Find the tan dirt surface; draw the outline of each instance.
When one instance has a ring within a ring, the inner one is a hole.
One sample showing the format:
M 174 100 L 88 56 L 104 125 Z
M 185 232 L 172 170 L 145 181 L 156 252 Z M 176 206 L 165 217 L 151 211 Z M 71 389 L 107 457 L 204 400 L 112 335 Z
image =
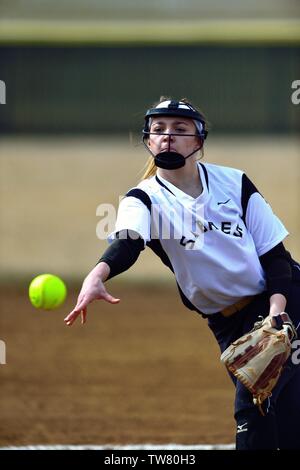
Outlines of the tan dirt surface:
M 234 424 L 232 414 L 234 388 L 219 361 L 218 347 L 206 323 L 198 314 L 188 311 L 181 303 L 175 284 L 148 285 L 118 282 L 114 280 L 109 283 L 109 291 L 122 299 L 117 307 L 100 301 L 90 306 L 88 321 L 83 327 L 78 323 L 69 328 L 64 325 L 63 318 L 73 305 L 78 291 L 70 291 L 64 307 L 48 312 L 34 309 L 28 301 L 25 289 L 3 288 L 1 292 L 1 338 L 6 344 L 6 364 L 0 366 L 1 384 L 0 399 L 0 446 L 28 444 L 85 444 L 168 443 L 192 444 L 213 443 L 230 443 L 234 441 Z

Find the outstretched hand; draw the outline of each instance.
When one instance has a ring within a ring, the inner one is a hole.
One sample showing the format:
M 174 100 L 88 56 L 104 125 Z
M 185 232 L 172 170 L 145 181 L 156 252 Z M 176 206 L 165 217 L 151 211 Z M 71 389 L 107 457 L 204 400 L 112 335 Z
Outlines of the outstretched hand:
M 95 300 L 104 300 L 112 304 L 116 304 L 120 302 L 120 299 L 114 297 L 108 293 L 103 283 L 98 274 L 92 271 L 86 278 L 83 283 L 75 308 L 64 318 L 64 321 L 67 326 L 71 326 L 80 314 L 81 316 L 81 324 L 84 324 L 86 322 L 87 312 L 87 306 Z

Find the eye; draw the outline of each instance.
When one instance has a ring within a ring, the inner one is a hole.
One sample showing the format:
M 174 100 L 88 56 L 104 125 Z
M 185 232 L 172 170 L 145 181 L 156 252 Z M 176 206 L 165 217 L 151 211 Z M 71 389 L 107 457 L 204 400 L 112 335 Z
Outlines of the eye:
M 182 133 L 186 132 L 186 129 L 182 127 L 177 127 L 175 130 L 177 131 L 175 132 Z
M 152 132 L 155 133 L 161 133 L 162 132 L 162 128 L 160 127 L 156 127 L 152 129 Z

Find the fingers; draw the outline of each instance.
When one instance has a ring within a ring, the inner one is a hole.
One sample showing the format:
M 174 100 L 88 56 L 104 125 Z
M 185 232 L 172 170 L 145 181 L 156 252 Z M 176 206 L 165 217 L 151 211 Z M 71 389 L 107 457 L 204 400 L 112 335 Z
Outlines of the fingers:
M 67 326 L 71 326 L 79 315 L 80 315 L 81 310 L 77 309 L 74 309 L 71 313 L 64 318 L 64 322 L 65 322 Z
M 81 318 L 81 322 L 82 326 L 86 321 L 87 313 L 87 306 L 91 301 L 86 297 L 82 297 L 78 299 L 78 302 L 76 306 L 73 311 L 68 314 L 64 319 L 64 321 L 67 326 L 71 326 L 75 321 L 80 314 Z M 98 300 L 102 299 L 112 304 L 116 304 L 120 302 L 120 299 L 114 297 L 105 291 Z
M 116 298 L 109 294 L 110 293 L 105 292 L 103 295 L 103 299 L 110 303 L 115 304 L 119 303 L 120 301 L 120 299 Z
M 82 309 L 81 314 L 81 324 L 83 325 L 86 321 L 87 312 L 87 308 L 83 308 L 85 309 Z
M 70 314 L 65 317 L 64 320 L 67 326 L 71 326 L 80 314 L 82 315 L 81 318 L 82 319 L 81 324 L 85 323 L 86 319 L 87 311 L 87 306 L 89 302 L 87 300 L 84 296 L 80 295 L 79 295 L 77 303 L 74 309 L 70 313 Z M 83 313 L 84 310 L 84 315 Z

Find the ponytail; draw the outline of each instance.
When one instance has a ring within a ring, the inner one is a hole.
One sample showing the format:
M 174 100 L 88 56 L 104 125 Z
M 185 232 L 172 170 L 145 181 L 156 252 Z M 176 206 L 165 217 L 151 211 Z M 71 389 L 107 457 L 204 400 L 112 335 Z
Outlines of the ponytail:
M 154 162 L 154 158 L 151 156 L 150 156 L 145 166 L 145 171 L 143 175 L 142 176 L 141 180 L 144 180 L 149 178 L 155 175 L 156 173 L 156 166 Z

